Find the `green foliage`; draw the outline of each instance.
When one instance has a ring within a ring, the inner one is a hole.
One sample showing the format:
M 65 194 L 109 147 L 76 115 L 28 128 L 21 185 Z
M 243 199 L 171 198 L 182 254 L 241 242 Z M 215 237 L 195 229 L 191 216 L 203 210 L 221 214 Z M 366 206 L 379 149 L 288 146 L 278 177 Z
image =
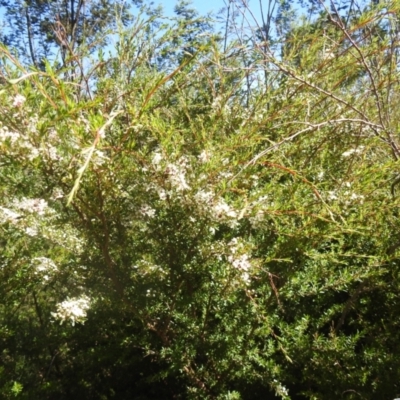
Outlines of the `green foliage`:
M 86 67 L 78 79 L 48 61 L 43 71 L 30 71 L 2 46 L 2 73 L 6 83 L 0 92 L 0 241 L 0 314 L 1 318 L 0 391 L 2 398 L 113 399 L 284 399 L 393 398 L 400 392 L 399 239 L 397 183 L 399 150 L 397 138 L 398 44 L 392 25 L 400 10 L 398 3 L 363 10 L 344 22 L 328 13 L 285 34 L 285 42 L 279 47 L 225 43 L 183 2 L 170 26 L 157 13 L 138 16 L 126 31 L 120 21 L 116 53 L 107 57 L 101 50 L 94 61 L 90 52 L 79 62 Z M 330 17 L 329 28 L 322 22 Z

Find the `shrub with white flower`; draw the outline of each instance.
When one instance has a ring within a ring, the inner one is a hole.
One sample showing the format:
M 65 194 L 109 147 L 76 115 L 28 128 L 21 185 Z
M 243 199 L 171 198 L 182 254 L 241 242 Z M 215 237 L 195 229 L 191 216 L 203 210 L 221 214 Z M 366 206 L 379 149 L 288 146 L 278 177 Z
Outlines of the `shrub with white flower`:
M 73 73 L 86 46 L 79 46 L 69 69 L 59 68 L 57 60 L 47 63 L 44 71 L 12 69 L 11 53 L 1 72 L 8 82 L 0 91 L 0 219 L 2 250 L 0 261 L 0 295 L 5 306 L 0 307 L 3 372 L 0 398 L 10 396 L 7 383 L 21 379 L 27 397 L 60 398 L 79 370 L 80 383 L 73 388 L 79 398 L 108 396 L 109 388 L 116 388 L 115 398 L 125 395 L 117 389 L 131 387 L 118 379 L 120 371 L 144 371 L 139 384 L 163 380 L 161 398 L 173 392 L 183 398 L 239 398 L 242 384 L 247 393 L 253 384 L 267 395 L 288 399 L 300 370 L 303 378 L 300 390 L 313 398 L 337 397 L 349 390 L 342 376 L 350 371 L 360 371 L 358 388 L 352 377 L 350 386 L 366 398 L 375 383 L 363 380 L 366 375 L 383 380 L 379 373 L 399 370 L 392 358 L 373 371 L 367 358 L 381 354 L 388 335 L 395 338 L 400 324 L 397 320 L 399 261 L 398 241 L 400 196 L 391 196 L 390 189 L 398 168 L 396 89 L 399 79 L 387 61 L 390 45 L 380 61 L 376 45 L 364 48 L 368 36 L 337 23 L 337 30 L 326 30 L 322 44 L 309 28 L 293 35 L 288 31 L 274 64 L 274 46 L 266 46 L 263 54 L 255 41 L 244 47 L 226 43 L 227 52 L 219 54 L 220 40 L 191 43 L 196 57 L 187 57 L 184 52 L 187 29 L 196 36 L 188 18 L 178 17 L 171 34 L 160 29 L 141 30 L 142 20 L 133 32 L 123 36 L 112 58 L 99 54 L 99 65 L 83 58 L 84 71 Z M 367 84 L 370 74 L 362 74 L 363 64 L 370 66 L 378 88 L 391 88 L 391 105 L 384 94 L 377 92 L 378 108 Z M 332 380 L 321 393 L 312 389 L 325 380 L 324 370 Z M 375 313 L 381 313 L 388 326 L 373 325 Z M 348 71 L 335 64 L 341 58 L 348 58 Z M 380 336 L 382 340 L 374 351 L 372 341 Z M 70 328 L 85 323 L 85 330 Z M 361 56 L 350 40 L 353 35 Z
M 66 321 L 70 321 L 73 327 L 77 323 L 84 323 L 86 319 L 87 315 L 87 311 L 90 307 L 90 298 L 85 295 L 80 297 L 70 298 L 62 302 L 57 305 L 57 312 L 53 312 L 51 313 L 54 318 L 60 320 L 60 324 Z

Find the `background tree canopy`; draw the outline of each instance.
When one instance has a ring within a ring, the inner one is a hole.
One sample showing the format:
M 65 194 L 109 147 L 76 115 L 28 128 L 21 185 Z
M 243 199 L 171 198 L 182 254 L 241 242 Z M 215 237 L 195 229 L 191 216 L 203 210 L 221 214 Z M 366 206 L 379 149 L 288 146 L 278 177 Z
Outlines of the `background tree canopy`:
M 218 16 L 199 16 L 187 1 L 177 4 L 175 17 L 164 18 L 161 10 L 136 2 L 134 8 L 118 2 L 52 1 L 0 2 L 15 30 L 3 32 L 0 69 L 3 84 L 0 89 L 0 319 L 0 397 L 26 399 L 392 399 L 400 394 L 400 330 L 399 111 L 399 1 L 361 2 L 284 2 L 261 2 L 262 21 L 252 19 L 253 11 L 246 3 L 230 1 Z M 113 39 L 115 47 L 103 47 Z

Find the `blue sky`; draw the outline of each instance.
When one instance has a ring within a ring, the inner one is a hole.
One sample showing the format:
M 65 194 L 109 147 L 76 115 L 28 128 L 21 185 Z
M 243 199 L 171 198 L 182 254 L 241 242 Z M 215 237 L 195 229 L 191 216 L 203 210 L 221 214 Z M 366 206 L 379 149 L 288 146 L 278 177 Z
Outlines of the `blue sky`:
M 192 0 L 193 7 L 201 14 L 205 14 L 210 11 L 217 12 L 224 7 L 225 7 L 224 0 Z M 161 4 L 166 12 L 171 13 L 173 12 L 173 8 L 178 1 L 172 0 L 157 1 L 157 0 L 153 2 L 156 4 Z M 228 0 L 225 1 L 228 3 Z
M 253 27 L 262 25 L 261 21 L 262 21 L 260 9 L 260 4 L 259 0 L 195 0 L 191 0 L 191 7 L 196 9 L 200 15 L 205 15 L 210 12 L 212 12 L 214 16 L 224 9 L 225 9 L 224 13 L 220 15 L 220 21 L 225 21 L 227 14 L 226 12 L 229 1 L 231 1 L 232 6 L 231 9 L 231 14 L 233 9 L 237 10 L 237 6 L 243 4 L 242 2 L 245 1 L 251 11 L 252 15 L 250 15 L 247 11 L 245 19 L 239 18 L 238 21 L 242 21 L 245 27 L 253 26 Z M 155 6 L 160 4 L 163 8 L 165 16 L 173 15 L 174 8 L 178 1 L 176 0 L 152 0 Z M 225 23 L 217 22 L 215 28 L 225 30 Z M 268 3 L 272 0 L 262 0 L 265 13 L 268 7 Z M 253 21 L 256 17 L 257 22 Z
M 200 14 L 200 15 L 204 15 L 210 12 L 217 14 L 221 9 L 226 8 L 229 3 L 229 0 L 191 0 L 192 7 L 196 9 Z M 174 0 L 153 0 L 155 4 L 161 4 L 166 14 L 173 14 L 173 10 L 178 1 Z M 254 15 L 257 19 L 260 18 L 259 4 L 259 0 L 247 0 L 247 2 Z M 237 4 L 241 4 L 243 0 L 233 0 L 233 2 Z M 263 2 L 265 7 L 269 0 L 264 0 Z

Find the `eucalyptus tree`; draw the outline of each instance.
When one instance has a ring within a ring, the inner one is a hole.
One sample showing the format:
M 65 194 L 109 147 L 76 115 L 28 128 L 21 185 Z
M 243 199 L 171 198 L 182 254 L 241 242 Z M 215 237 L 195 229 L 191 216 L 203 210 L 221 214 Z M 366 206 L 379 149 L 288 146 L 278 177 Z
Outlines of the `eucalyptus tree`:
M 128 21 L 127 4 L 122 1 L 104 1 L 66 0 L 50 1 L 36 0 L 24 1 L 20 0 L 14 1 L 2 0 L 0 4 L 3 9 L 6 25 L 2 37 L 3 43 L 17 49 L 22 58 L 37 68 L 44 69 L 44 60 L 59 54 L 63 66 L 77 56 L 77 49 L 82 46 L 92 51 L 105 43 L 105 31 L 115 28 L 116 15 L 125 23 Z

